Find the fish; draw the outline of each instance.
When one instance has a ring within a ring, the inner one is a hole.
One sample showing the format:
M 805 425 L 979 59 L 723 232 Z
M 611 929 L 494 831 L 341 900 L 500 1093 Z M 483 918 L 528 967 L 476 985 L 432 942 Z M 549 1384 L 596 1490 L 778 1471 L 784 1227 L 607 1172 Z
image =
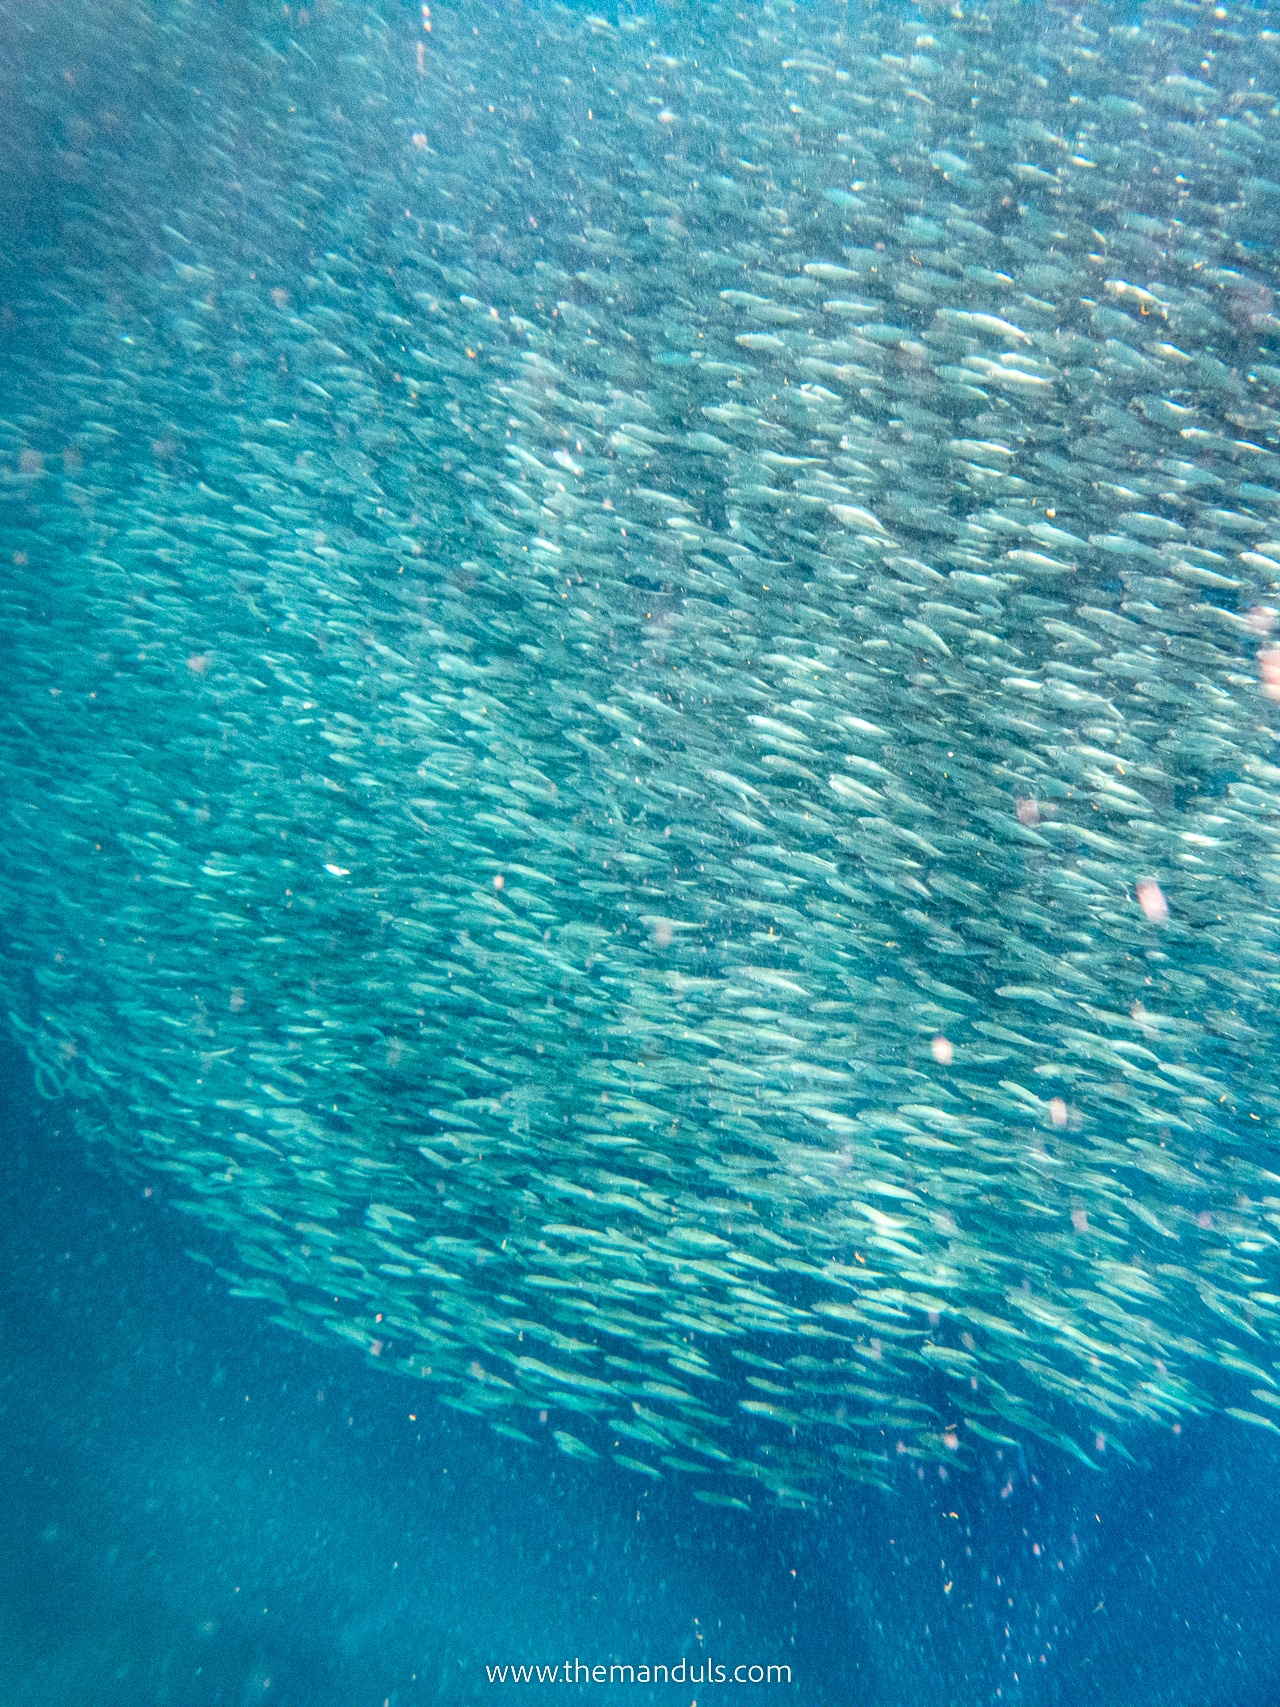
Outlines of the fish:
M 1280 64 L 1260 18 L 1228 32 L 1160 1 L 1083 83 L 1043 43 L 1080 34 L 1067 11 L 939 14 L 913 53 L 896 15 L 776 17 L 748 37 L 715 9 L 628 21 L 463 0 L 424 30 L 410 13 L 324 9 L 302 24 L 182 6 L 116 16 L 77 0 L 29 32 L 111 72 L 119 132 L 101 133 L 105 71 L 39 89 L 43 122 L 97 141 L 68 209 L 66 255 L 17 220 L 0 426 L 4 1004 L 36 1089 L 116 1165 L 187 1215 L 192 1249 L 248 1308 L 417 1383 L 482 1427 L 531 1442 L 538 1412 L 566 1457 L 677 1480 L 712 1507 L 803 1506 L 836 1474 L 888 1488 L 907 1459 L 964 1465 L 948 1416 L 985 1444 L 1036 1440 L 1087 1465 L 1099 1415 L 1114 1442 L 1212 1407 L 1259 1428 L 1274 1340 L 1276 967 L 1280 553 L 1280 350 L 1265 194 L 1276 116 L 1264 102 L 1241 124 L 1234 91 Z M 191 179 L 178 188 L 143 133 L 181 103 Z M 1206 80 L 1171 79 L 1153 22 L 1168 17 Z M 326 57 L 345 72 L 340 124 L 313 68 Z

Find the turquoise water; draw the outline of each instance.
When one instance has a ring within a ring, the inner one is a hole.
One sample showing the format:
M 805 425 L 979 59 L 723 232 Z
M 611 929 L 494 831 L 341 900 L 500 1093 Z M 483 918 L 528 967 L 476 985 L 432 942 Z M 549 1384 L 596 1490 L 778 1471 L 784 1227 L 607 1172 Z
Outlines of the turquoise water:
M 1260 9 L 954 9 L 230 6 L 0 8 L 7 130 L 0 187 L 0 603 L 11 1280 L 5 1473 L 16 1508 L 6 1699 L 412 1701 L 561 1688 L 675 1701 L 737 1684 L 821 1700 L 1201 1702 L 1271 1698 L 1269 1476 L 1280 1426 L 1274 1082 L 1280 450 L 1273 238 L 1280 197 L 1280 34 Z M 530 1684 L 494 1672 L 512 1664 L 560 1668 Z
M 1180 1439 L 1152 1443 L 1141 1466 L 1095 1477 L 1044 1453 L 989 1455 L 962 1481 L 904 1478 L 892 1499 L 837 1485 L 819 1514 L 710 1512 L 673 1485 L 638 1502 L 629 1479 L 564 1462 L 555 1449 L 498 1442 L 442 1408 L 409 1423 L 417 1399 L 357 1361 L 307 1345 L 232 1299 L 184 1258 L 169 1215 L 91 1172 L 30 1095 L 15 1060 L 6 1079 L 5 1248 L 9 1254 L 0 1468 L 6 1498 L 3 1693 L 8 1702 L 403 1703 L 559 1696 L 564 1686 L 489 1686 L 486 1665 L 606 1661 L 790 1663 L 795 1687 L 761 1686 L 765 1697 L 823 1702 L 1267 1702 L 1275 1696 L 1276 1486 L 1272 1465 L 1232 1423 L 1191 1424 Z M 582 1698 L 703 1701 L 707 1690 L 582 1687 Z

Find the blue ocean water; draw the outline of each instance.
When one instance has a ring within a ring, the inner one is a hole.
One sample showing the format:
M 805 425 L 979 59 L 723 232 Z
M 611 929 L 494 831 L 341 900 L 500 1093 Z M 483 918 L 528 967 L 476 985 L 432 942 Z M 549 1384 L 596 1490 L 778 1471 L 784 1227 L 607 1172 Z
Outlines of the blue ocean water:
M 727 1688 L 833 1707 L 1261 1707 L 1280 1698 L 1277 1442 L 1274 1274 L 1276 621 L 1280 574 L 1277 36 L 1266 8 L 844 7 L 279 6 L 25 5 L 0 3 L 0 392 L 2 979 L 12 1024 L 0 1066 L 0 1707 L 265 1704 L 373 1707 L 546 1697 L 703 1705 Z M 865 1409 L 868 1485 L 835 1473 Z M 617 1259 L 575 1314 L 584 1246 Z M 662 1682 L 589 1677 L 593 1668 L 665 1668 Z M 716 1266 L 737 1239 L 752 1285 Z
M 25 1062 L 5 1057 L 1 1244 L 6 1256 L 0 1431 L 1 1700 L 16 1707 L 52 1704 L 337 1707 L 554 1699 L 662 1702 L 715 1701 L 728 1686 L 491 1685 L 485 1668 L 514 1664 L 786 1664 L 793 1681 L 759 1686 L 767 1700 L 966 1707 L 1008 1702 L 1064 1707 L 1268 1707 L 1280 1689 L 1274 1609 L 1280 1596 L 1280 1497 L 1273 1460 L 1242 1429 L 1212 1418 L 1145 1445 L 1140 1462 L 1090 1474 L 1054 1452 L 990 1450 L 972 1475 L 903 1477 L 892 1496 L 837 1487 L 814 1513 L 707 1511 L 675 1484 L 638 1499 L 632 1480 L 565 1462 L 549 1440 L 522 1449 L 423 1399 L 415 1386 L 275 1328 L 187 1259 L 184 1219 L 85 1164 L 81 1148 L 32 1090 Z

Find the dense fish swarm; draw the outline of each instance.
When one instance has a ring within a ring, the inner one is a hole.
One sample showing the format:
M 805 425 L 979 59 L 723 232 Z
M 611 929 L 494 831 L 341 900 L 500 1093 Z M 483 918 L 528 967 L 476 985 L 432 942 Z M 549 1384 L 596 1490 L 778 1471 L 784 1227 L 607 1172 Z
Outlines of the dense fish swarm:
M 809 1502 L 830 1470 L 887 1482 L 899 1454 L 962 1463 L 978 1439 L 1041 1435 L 1088 1459 L 1127 1430 L 1218 1404 L 1267 1429 L 1280 1408 L 1276 1023 L 1280 978 L 1280 656 L 1268 638 L 1280 569 L 1279 38 L 1262 13 L 1161 0 L 1131 25 L 1103 7 L 713 7 L 652 17 L 472 3 L 447 9 L 7 3 L 3 418 L 0 422 L 4 991 L 42 1093 L 64 1099 L 94 1143 L 193 1215 L 237 1287 L 307 1335 L 339 1335 L 498 1427 L 651 1476 L 688 1471 L 710 1503 Z

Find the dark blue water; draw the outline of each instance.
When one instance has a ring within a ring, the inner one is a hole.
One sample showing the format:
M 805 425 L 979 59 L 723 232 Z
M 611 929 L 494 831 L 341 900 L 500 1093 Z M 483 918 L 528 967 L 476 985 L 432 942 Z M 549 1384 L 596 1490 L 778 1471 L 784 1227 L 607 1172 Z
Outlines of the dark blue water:
M 541 1444 L 526 1448 L 427 1401 L 420 1388 L 285 1333 L 182 1253 L 191 1229 L 161 1198 L 90 1169 L 54 1105 L 35 1098 L 23 1063 L 4 1060 L 0 1244 L 6 1254 L 0 1420 L 0 1699 L 8 1707 L 130 1707 L 136 1703 L 345 1707 L 574 1698 L 678 1704 L 719 1699 L 732 1685 L 490 1685 L 485 1667 L 521 1663 L 789 1664 L 793 1683 L 762 1684 L 750 1697 L 811 1703 L 985 1707 L 994 1702 L 1131 1707 L 1265 1707 L 1279 1698 L 1280 1497 L 1274 1456 L 1252 1432 L 1217 1420 L 1135 1440 L 1142 1462 L 1093 1475 L 1057 1455 L 989 1452 L 974 1475 L 903 1474 L 893 1496 L 835 1487 L 816 1513 L 699 1511 L 683 1485 L 636 1491 Z

